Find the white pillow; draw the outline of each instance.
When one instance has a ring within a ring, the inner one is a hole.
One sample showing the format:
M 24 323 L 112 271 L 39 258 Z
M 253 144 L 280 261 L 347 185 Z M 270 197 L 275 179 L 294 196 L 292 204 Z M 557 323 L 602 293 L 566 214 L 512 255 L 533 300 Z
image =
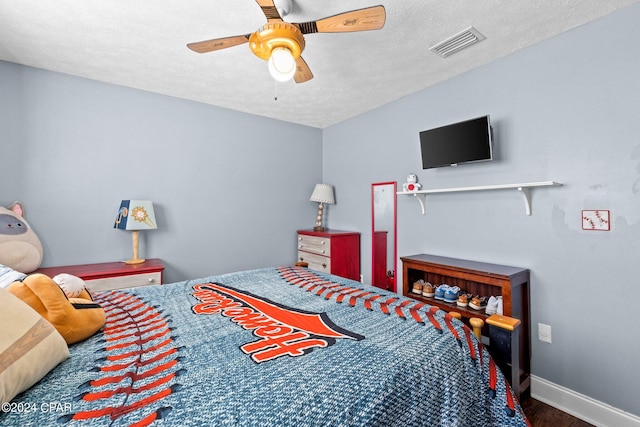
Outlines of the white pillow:
M 32 386 L 62 361 L 69 357 L 69 350 L 64 339 L 53 326 L 28 305 L 5 289 L 0 288 L 0 403 L 9 402 L 18 394 Z
M 18 280 L 22 280 L 27 275 L 17 271 L 9 267 L 0 264 L 0 288 L 6 288 L 10 284 Z

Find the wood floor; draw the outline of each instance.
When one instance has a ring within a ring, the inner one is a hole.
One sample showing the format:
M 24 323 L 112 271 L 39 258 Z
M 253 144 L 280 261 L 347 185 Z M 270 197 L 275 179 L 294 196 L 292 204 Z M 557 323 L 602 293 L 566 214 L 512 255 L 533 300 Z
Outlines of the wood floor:
M 533 427 L 556 427 L 560 426 L 565 427 L 593 427 L 592 425 L 557 409 L 551 406 L 527 396 L 523 396 L 521 400 L 521 404 L 528 419 Z

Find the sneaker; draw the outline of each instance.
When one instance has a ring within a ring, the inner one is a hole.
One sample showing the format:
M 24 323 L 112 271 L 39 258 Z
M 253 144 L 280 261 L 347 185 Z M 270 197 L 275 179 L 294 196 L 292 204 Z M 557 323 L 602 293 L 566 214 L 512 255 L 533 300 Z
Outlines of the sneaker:
M 480 310 L 484 309 L 487 305 L 487 297 L 485 296 L 479 296 L 477 295 L 473 297 L 469 303 L 469 307 L 476 310 Z
M 500 297 L 497 297 L 498 301 L 497 310 L 497 314 L 502 315 L 503 315 L 503 301 L 502 296 L 498 296 Z
M 434 297 L 435 293 L 435 287 L 429 282 L 425 282 L 427 283 L 423 286 L 422 295 L 426 297 Z
M 456 286 L 452 286 L 445 290 L 444 297 L 444 301 L 450 303 L 455 303 L 457 300 L 461 292 L 460 288 Z
M 469 305 L 469 301 L 470 301 L 474 295 L 470 294 L 462 293 L 458 298 L 456 302 L 457 306 L 462 307 L 466 307 Z
M 444 300 L 444 297 L 446 290 L 450 287 L 446 284 L 442 284 L 435 289 L 434 297 L 438 300 Z
M 424 280 L 421 279 L 413 283 L 412 292 L 413 293 L 418 294 L 422 294 L 423 292 L 423 285 L 425 284 Z
M 497 312 L 498 304 L 498 300 L 495 296 L 491 296 L 488 301 L 486 307 L 485 313 L 488 315 L 496 314 Z

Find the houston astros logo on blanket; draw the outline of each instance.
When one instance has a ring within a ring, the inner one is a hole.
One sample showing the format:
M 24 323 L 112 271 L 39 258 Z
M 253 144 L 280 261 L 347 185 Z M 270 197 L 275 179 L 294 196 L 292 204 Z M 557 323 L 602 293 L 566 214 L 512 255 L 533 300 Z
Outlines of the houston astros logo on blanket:
M 338 338 L 360 340 L 366 337 L 341 328 L 332 322 L 326 313 L 313 313 L 288 307 L 234 288 L 215 283 L 194 285 L 193 296 L 201 302 L 191 308 L 195 314 L 220 314 L 247 330 L 253 330 L 253 335 L 259 339 L 243 345 L 239 348 L 255 362 L 259 363 L 275 359 L 282 356 L 302 356 L 317 348 L 332 346 Z

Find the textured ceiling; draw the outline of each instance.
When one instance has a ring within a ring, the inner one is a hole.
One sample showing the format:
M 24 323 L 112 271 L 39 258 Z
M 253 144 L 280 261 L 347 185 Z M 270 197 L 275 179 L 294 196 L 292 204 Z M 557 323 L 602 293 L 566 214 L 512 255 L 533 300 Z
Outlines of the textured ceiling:
M 353 33 L 327 33 L 307 34 L 303 56 L 315 77 L 306 83 L 275 83 L 268 73 L 266 62 L 253 55 L 246 44 L 207 54 L 197 54 L 186 48 L 187 43 L 215 38 L 252 33 L 267 21 L 255 0 L 140 0 L 135 2 L 123 0 L 0 0 L 0 60 L 6 61 L 191 100 L 290 122 L 323 128 L 370 110 L 632 4 L 640 0 L 547 0 L 525 1 L 499 0 L 294 0 L 291 12 L 283 19 L 292 22 L 306 22 L 352 10 L 382 4 L 386 10 L 386 24 L 381 30 Z M 475 27 L 487 39 L 445 59 L 430 51 L 430 47 L 471 26 Z

